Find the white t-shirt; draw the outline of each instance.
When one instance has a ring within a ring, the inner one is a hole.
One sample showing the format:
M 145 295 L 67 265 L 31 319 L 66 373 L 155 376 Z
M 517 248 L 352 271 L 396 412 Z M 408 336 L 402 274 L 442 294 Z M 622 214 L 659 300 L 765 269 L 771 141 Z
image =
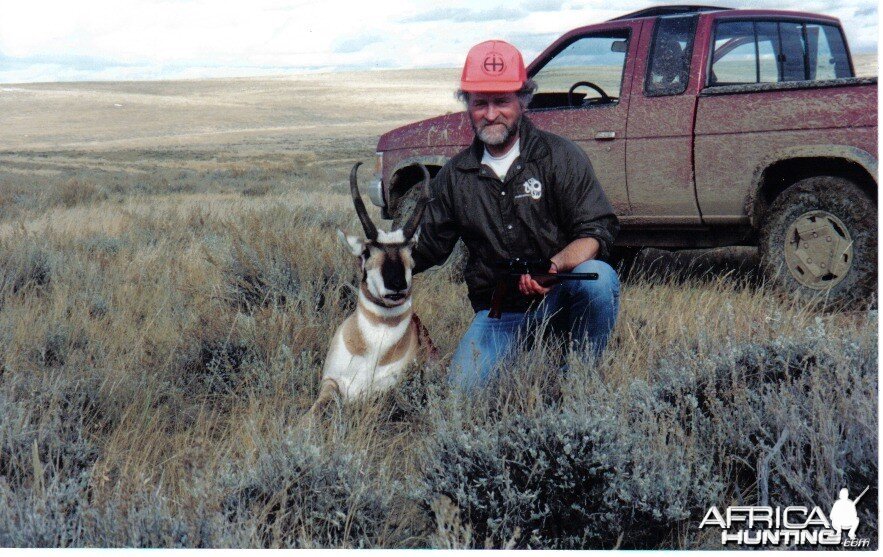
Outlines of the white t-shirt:
M 492 156 L 485 146 L 483 157 L 481 163 L 487 165 L 496 173 L 500 180 L 504 180 L 508 170 L 514 161 L 520 154 L 520 143 L 517 139 L 508 152 L 499 157 Z

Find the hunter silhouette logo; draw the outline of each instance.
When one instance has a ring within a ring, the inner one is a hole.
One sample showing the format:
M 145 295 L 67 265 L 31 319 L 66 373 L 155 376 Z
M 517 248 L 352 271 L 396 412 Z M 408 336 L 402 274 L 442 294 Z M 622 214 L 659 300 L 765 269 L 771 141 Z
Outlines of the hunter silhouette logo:
M 529 196 L 535 200 L 539 200 L 542 196 L 542 184 L 536 178 L 531 178 L 523 183 L 524 194 L 515 195 L 514 199 L 517 199 Z
M 847 488 L 840 489 L 839 498 L 834 504 L 830 513 L 830 517 L 832 526 L 838 533 L 842 533 L 842 530 L 848 530 L 848 536 L 850 540 L 855 539 L 855 532 L 860 522 L 857 514 L 856 505 L 861 498 L 868 490 L 869 486 L 854 500 L 849 500 L 849 492 Z
M 505 64 L 501 55 L 495 52 L 491 52 L 484 60 L 482 66 L 485 73 L 494 76 L 502 74 L 505 69 Z
M 721 528 L 721 545 L 751 546 L 808 545 L 842 546 L 846 548 L 866 548 L 870 546 L 870 538 L 856 539 L 856 529 L 860 525 L 856 505 L 868 490 L 868 485 L 855 500 L 850 500 L 848 489 L 844 488 L 839 491 L 839 498 L 833 505 L 828 517 L 818 505 L 810 509 L 803 506 L 774 507 L 766 506 L 728 506 L 723 513 L 715 505 L 709 509 L 699 526 L 700 530 L 711 525 Z

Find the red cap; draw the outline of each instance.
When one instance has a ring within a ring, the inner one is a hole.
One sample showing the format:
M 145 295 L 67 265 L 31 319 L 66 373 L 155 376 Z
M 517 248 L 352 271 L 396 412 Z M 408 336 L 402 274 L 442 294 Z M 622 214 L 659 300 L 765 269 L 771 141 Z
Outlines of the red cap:
M 527 74 L 521 53 L 512 45 L 502 40 L 491 40 L 479 44 L 471 48 L 467 56 L 461 79 L 461 89 L 466 92 L 516 92 L 521 88 L 527 79 Z

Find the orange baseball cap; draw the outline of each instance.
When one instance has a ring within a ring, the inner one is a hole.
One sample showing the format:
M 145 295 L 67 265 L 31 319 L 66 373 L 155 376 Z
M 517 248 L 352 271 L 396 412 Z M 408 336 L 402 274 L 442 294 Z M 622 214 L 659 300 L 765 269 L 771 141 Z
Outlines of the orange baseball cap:
M 514 92 L 519 90 L 527 79 L 526 69 L 520 51 L 512 45 L 504 41 L 498 40 L 490 40 L 472 47 L 467 55 L 461 78 L 461 89 L 466 92 Z

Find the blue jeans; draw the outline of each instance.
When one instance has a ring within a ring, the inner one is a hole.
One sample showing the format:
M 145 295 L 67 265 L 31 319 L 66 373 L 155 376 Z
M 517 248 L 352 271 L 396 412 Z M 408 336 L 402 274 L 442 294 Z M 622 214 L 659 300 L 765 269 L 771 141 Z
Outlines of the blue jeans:
M 528 341 L 539 325 L 547 321 L 550 328 L 572 341 L 574 350 L 588 352 L 598 357 L 605 348 L 618 314 L 620 286 L 617 274 L 607 263 L 597 260 L 589 260 L 577 266 L 573 272 L 597 272 L 600 278 L 593 281 L 563 281 L 555 285 L 535 309 L 525 312 L 503 312 L 500 319 L 488 318 L 488 309 L 477 312 L 468 330 L 459 343 L 451 362 L 449 380 L 454 387 L 466 391 L 482 387 L 490 380 L 492 372 L 503 359 L 512 355 L 520 341 Z

